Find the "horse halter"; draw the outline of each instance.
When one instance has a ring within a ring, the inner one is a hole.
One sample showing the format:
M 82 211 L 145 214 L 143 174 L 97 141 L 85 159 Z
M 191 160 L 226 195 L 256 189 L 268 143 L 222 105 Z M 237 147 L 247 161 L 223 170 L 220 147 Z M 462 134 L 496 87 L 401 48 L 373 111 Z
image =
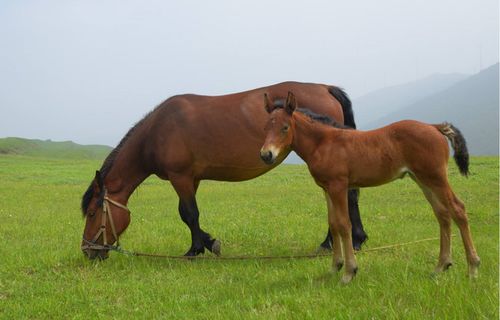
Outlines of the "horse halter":
M 108 197 L 106 188 L 103 200 L 101 225 L 98 231 L 94 237 L 90 241 L 86 239 L 84 235 L 81 237 L 84 243 L 81 247 L 82 250 L 92 249 L 93 250 L 113 250 L 119 248 L 119 238 L 116 232 L 115 226 L 111 212 L 110 204 L 125 210 L 130 214 L 131 212 L 126 206 Z M 107 243 L 106 226 L 108 218 L 109 218 L 111 229 L 113 236 L 116 240 L 116 246 Z M 96 243 L 96 242 L 102 234 L 103 240 L 103 245 Z

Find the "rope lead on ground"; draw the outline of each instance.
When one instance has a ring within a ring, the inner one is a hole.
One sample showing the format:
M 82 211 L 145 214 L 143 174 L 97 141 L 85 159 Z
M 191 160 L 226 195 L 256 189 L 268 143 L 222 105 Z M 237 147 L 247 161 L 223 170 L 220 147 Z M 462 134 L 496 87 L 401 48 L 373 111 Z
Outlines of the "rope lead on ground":
M 320 253 L 296 255 L 272 256 L 196 256 L 180 256 L 157 254 L 138 252 L 125 250 L 120 246 L 110 246 L 110 250 L 126 255 L 131 256 L 160 258 L 176 260 L 278 260 L 307 259 L 331 256 L 331 253 Z M 433 237 L 413 241 L 388 245 L 364 249 L 363 251 L 359 251 L 356 253 L 362 253 L 379 251 L 424 242 L 435 240 L 439 240 L 439 237 Z

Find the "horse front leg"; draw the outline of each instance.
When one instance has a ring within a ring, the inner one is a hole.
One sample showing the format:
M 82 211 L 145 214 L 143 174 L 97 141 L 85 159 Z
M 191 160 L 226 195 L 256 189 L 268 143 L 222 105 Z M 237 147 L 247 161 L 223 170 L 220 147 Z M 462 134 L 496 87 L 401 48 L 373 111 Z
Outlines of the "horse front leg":
M 334 218 L 333 206 L 331 198 L 325 190 L 325 198 L 327 205 L 328 213 L 329 233 L 331 236 L 333 248 L 332 247 L 333 252 L 332 271 L 336 272 L 340 271 L 343 266 L 344 262 L 341 245 L 341 240 L 340 235 L 337 228 L 337 224 Z
M 345 262 L 345 269 L 344 274 L 341 280 L 342 284 L 347 284 L 353 279 L 356 274 L 358 269 L 352 242 L 351 225 L 348 212 L 348 204 L 347 195 L 348 191 L 347 184 L 341 181 L 335 181 L 328 186 L 328 194 L 331 200 L 333 209 L 329 215 L 329 219 L 330 227 L 335 230 L 334 234 L 338 234 L 342 242 L 343 251 Z
M 352 189 L 348 191 L 348 207 L 349 217 L 351 222 L 352 228 L 352 236 L 353 248 L 358 251 L 361 250 L 362 245 L 368 238 L 368 237 L 364 230 L 360 215 L 359 207 L 358 203 L 359 193 L 359 189 Z M 327 234 L 324 241 L 320 245 L 317 252 L 328 250 L 332 250 L 332 246 L 333 242 L 332 235 L 329 228 Z

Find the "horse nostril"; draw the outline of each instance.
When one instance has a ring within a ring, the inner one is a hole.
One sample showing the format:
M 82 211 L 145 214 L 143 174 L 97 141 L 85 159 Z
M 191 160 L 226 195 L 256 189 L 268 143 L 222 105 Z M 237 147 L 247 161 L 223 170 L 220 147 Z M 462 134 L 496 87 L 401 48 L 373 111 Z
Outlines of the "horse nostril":
M 271 162 L 273 156 L 271 151 L 261 151 L 261 158 L 264 162 L 269 163 Z

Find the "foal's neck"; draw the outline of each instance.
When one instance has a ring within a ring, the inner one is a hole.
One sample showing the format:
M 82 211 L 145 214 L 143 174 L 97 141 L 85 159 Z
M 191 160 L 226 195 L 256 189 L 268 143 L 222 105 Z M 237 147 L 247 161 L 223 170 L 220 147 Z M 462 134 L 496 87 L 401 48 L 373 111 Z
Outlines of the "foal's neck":
M 295 124 L 295 130 L 292 145 L 292 149 L 307 163 L 309 159 L 313 156 L 315 151 L 327 134 L 334 134 L 334 131 L 339 131 L 343 129 L 340 129 L 321 124 L 311 119 L 307 116 L 296 111 L 292 116 Z

